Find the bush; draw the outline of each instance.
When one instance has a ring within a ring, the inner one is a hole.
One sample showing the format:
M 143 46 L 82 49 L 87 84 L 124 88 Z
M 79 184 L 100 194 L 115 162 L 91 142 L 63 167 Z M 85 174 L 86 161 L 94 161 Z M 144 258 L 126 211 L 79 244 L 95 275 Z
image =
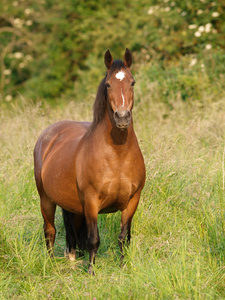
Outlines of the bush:
M 82 80 L 82 76 L 89 76 L 86 71 L 90 71 L 94 78 L 88 80 L 91 84 L 102 76 L 102 72 L 99 68 L 104 52 L 110 47 L 115 57 L 120 57 L 126 47 L 130 48 L 140 64 L 145 64 L 151 61 L 179 62 L 183 56 L 188 55 L 201 54 L 203 50 L 218 52 L 221 61 L 221 55 L 219 49 L 224 49 L 225 45 L 225 22 L 224 4 L 218 0 L 213 2 L 207 0 L 197 1 L 192 0 L 188 1 L 173 0 L 156 1 L 152 0 L 128 1 L 121 2 L 120 0 L 99 2 L 95 0 L 89 1 L 61 1 L 43 0 L 36 3 L 3 0 L 0 4 L 0 9 L 3 13 L 0 19 L 1 82 L 0 90 L 1 98 L 9 101 L 20 92 L 35 100 L 41 96 L 47 99 L 60 97 L 62 94 L 75 96 L 74 89 L 74 82 Z

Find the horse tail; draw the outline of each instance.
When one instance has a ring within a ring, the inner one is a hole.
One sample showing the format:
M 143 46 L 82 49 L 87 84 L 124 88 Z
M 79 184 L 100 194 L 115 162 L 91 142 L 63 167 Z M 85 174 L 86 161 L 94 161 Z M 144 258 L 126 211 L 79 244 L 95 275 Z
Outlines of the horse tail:
M 70 252 L 71 248 L 72 248 L 76 249 L 76 245 L 81 252 L 83 255 L 83 252 L 87 250 L 87 226 L 85 216 L 83 217 L 82 222 L 79 228 L 75 228 L 76 214 L 70 212 L 63 209 L 62 209 L 64 224 L 66 232 L 66 238 L 67 248 L 68 246 Z

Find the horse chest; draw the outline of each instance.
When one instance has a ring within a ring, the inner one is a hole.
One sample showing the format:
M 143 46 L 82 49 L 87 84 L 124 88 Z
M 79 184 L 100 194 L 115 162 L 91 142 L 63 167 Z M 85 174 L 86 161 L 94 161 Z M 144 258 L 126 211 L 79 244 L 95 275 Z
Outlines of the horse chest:
M 118 210 L 124 210 L 127 206 L 130 200 L 141 186 L 144 179 L 144 175 L 143 160 L 140 151 L 135 148 L 129 149 L 125 152 L 122 148 L 121 152 L 113 150 L 111 146 L 105 146 L 103 142 L 99 143 L 93 143 L 93 147 L 85 147 L 85 150 L 81 152 L 80 157 L 77 158 L 77 182 L 80 193 L 81 200 L 83 203 L 88 199 L 98 199 L 98 209 L 100 213 L 105 213 L 114 212 Z M 85 161 L 79 158 L 85 157 Z M 91 149 L 95 149 L 95 151 L 89 150 Z
M 131 197 L 134 195 L 138 188 L 139 184 L 138 178 L 136 178 L 132 172 L 126 172 L 126 170 L 114 172 L 110 172 L 113 170 L 105 170 L 104 174 L 105 175 L 101 177 L 101 181 L 99 185 L 96 190 L 98 191 L 98 195 L 100 203 L 100 212 L 112 212 L 125 209 Z

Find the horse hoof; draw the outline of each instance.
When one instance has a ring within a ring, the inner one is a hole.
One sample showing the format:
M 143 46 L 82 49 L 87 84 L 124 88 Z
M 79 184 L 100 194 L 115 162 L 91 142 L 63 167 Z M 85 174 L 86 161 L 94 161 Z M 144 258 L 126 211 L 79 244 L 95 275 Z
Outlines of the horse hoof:
M 76 261 L 76 257 L 75 254 L 71 253 L 68 253 L 68 259 L 71 261 Z
M 64 256 L 67 258 L 71 261 L 76 261 L 76 252 L 72 250 L 70 253 L 68 249 L 69 248 L 65 249 Z
M 89 266 L 88 270 L 88 274 L 92 276 L 95 276 L 95 272 L 92 270 L 92 266 Z

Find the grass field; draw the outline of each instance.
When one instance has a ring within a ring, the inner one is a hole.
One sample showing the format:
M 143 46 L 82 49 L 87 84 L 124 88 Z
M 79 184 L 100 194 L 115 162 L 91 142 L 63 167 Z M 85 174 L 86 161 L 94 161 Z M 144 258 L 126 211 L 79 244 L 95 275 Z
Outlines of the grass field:
M 1 201 L 0 216 L 0 299 L 225 299 L 225 214 L 224 168 L 225 114 L 224 98 L 214 102 L 207 98 L 203 105 L 200 101 L 191 102 L 172 101 L 173 107 L 150 99 L 158 97 L 148 92 L 141 96 L 141 89 L 137 82 L 137 98 L 142 99 L 136 102 L 133 115 L 136 132 L 144 155 L 147 172 L 147 181 L 133 222 L 131 246 L 126 250 L 125 267 L 120 269 L 120 257 L 117 239 L 119 234 L 120 213 L 99 216 L 99 224 L 101 243 L 96 260 L 95 277 L 87 275 L 87 258 L 72 263 L 64 258 L 65 234 L 60 209 L 57 210 L 56 220 L 57 234 L 54 260 L 49 259 L 45 247 L 42 229 L 42 219 L 39 206 L 39 200 L 33 177 L 33 148 L 40 132 L 50 124 L 62 119 L 91 120 L 91 104 L 94 100 L 94 95 L 86 102 L 68 102 L 53 108 L 47 105 L 32 104 L 22 99 L 1 110 L 0 117 L 1 126 L 0 133 L 0 197 Z

